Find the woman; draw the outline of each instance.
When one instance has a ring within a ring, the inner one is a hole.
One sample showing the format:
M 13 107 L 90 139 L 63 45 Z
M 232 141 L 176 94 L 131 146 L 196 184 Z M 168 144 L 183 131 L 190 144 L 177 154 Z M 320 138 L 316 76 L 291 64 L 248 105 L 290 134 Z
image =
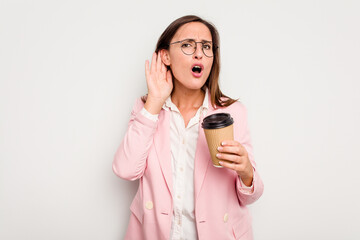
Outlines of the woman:
M 137 101 L 132 111 L 127 132 L 115 155 L 113 163 L 113 171 L 120 177 L 131 181 L 140 179 L 137 193 L 130 207 L 131 215 L 125 239 L 147 239 L 151 240 L 166 239 L 213 239 L 217 240 L 232 239 L 253 239 L 250 214 L 246 206 L 257 200 L 263 193 L 263 184 L 255 168 L 252 151 L 245 107 L 241 103 L 226 96 L 220 91 L 218 83 L 220 65 L 219 54 L 219 39 L 218 32 L 212 24 L 196 16 L 183 16 L 171 23 L 158 40 L 156 50 L 152 57 L 151 67 L 146 60 L 145 67 L 148 94 Z M 203 130 L 200 125 L 205 116 L 221 112 L 230 113 L 234 120 L 234 140 L 224 140 L 217 156 L 221 160 L 227 160 L 227 162 L 220 162 L 223 168 L 213 167 Z

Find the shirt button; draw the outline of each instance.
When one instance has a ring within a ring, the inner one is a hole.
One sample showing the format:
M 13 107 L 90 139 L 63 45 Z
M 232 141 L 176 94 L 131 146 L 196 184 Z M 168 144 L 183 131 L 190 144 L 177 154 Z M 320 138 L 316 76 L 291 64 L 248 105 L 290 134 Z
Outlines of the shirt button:
M 153 207 L 153 202 L 151 201 L 147 201 L 145 205 L 145 207 L 149 210 L 151 210 Z
M 185 170 L 181 167 L 180 170 L 182 172 Z
M 182 141 L 182 144 L 185 144 L 185 139 L 183 137 Z
M 181 199 L 181 196 L 179 195 L 176 196 L 178 197 L 176 198 Z
M 228 220 L 228 213 L 225 213 L 224 217 L 223 218 L 225 224 Z

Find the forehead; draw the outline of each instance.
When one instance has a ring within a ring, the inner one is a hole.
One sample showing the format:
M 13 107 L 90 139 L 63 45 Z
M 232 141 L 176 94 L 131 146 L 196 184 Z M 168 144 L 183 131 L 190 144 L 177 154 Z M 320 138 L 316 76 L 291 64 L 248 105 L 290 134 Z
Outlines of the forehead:
M 203 40 L 212 41 L 211 33 L 207 26 L 202 23 L 198 22 L 191 22 L 185 24 L 178 29 L 173 38 L 173 41 L 183 40 L 184 39 L 188 39 Z

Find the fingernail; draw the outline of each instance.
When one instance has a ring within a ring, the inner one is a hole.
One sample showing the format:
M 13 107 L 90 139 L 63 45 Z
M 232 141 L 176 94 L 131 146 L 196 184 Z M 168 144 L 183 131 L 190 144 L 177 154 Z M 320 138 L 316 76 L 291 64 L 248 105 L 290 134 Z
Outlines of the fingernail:
M 220 156 L 219 152 L 217 155 L 216 153 L 216 157 L 220 157 Z
M 221 166 L 223 162 L 221 161 L 219 161 L 219 163 Z
M 224 142 L 222 142 L 221 145 L 223 146 L 227 143 Z
M 219 146 L 219 147 L 217 148 L 220 152 L 223 148 Z

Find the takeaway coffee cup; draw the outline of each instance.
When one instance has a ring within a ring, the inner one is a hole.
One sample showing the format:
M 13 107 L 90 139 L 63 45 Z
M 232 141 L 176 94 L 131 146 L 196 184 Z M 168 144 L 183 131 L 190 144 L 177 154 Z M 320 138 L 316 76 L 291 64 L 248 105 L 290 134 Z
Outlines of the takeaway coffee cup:
M 216 113 L 205 117 L 202 123 L 202 127 L 204 130 L 213 165 L 213 166 L 218 167 L 222 167 L 219 163 L 219 159 L 215 156 L 218 152 L 217 149 L 221 144 L 222 140 L 234 140 L 233 133 L 233 119 L 230 114 L 226 113 Z

